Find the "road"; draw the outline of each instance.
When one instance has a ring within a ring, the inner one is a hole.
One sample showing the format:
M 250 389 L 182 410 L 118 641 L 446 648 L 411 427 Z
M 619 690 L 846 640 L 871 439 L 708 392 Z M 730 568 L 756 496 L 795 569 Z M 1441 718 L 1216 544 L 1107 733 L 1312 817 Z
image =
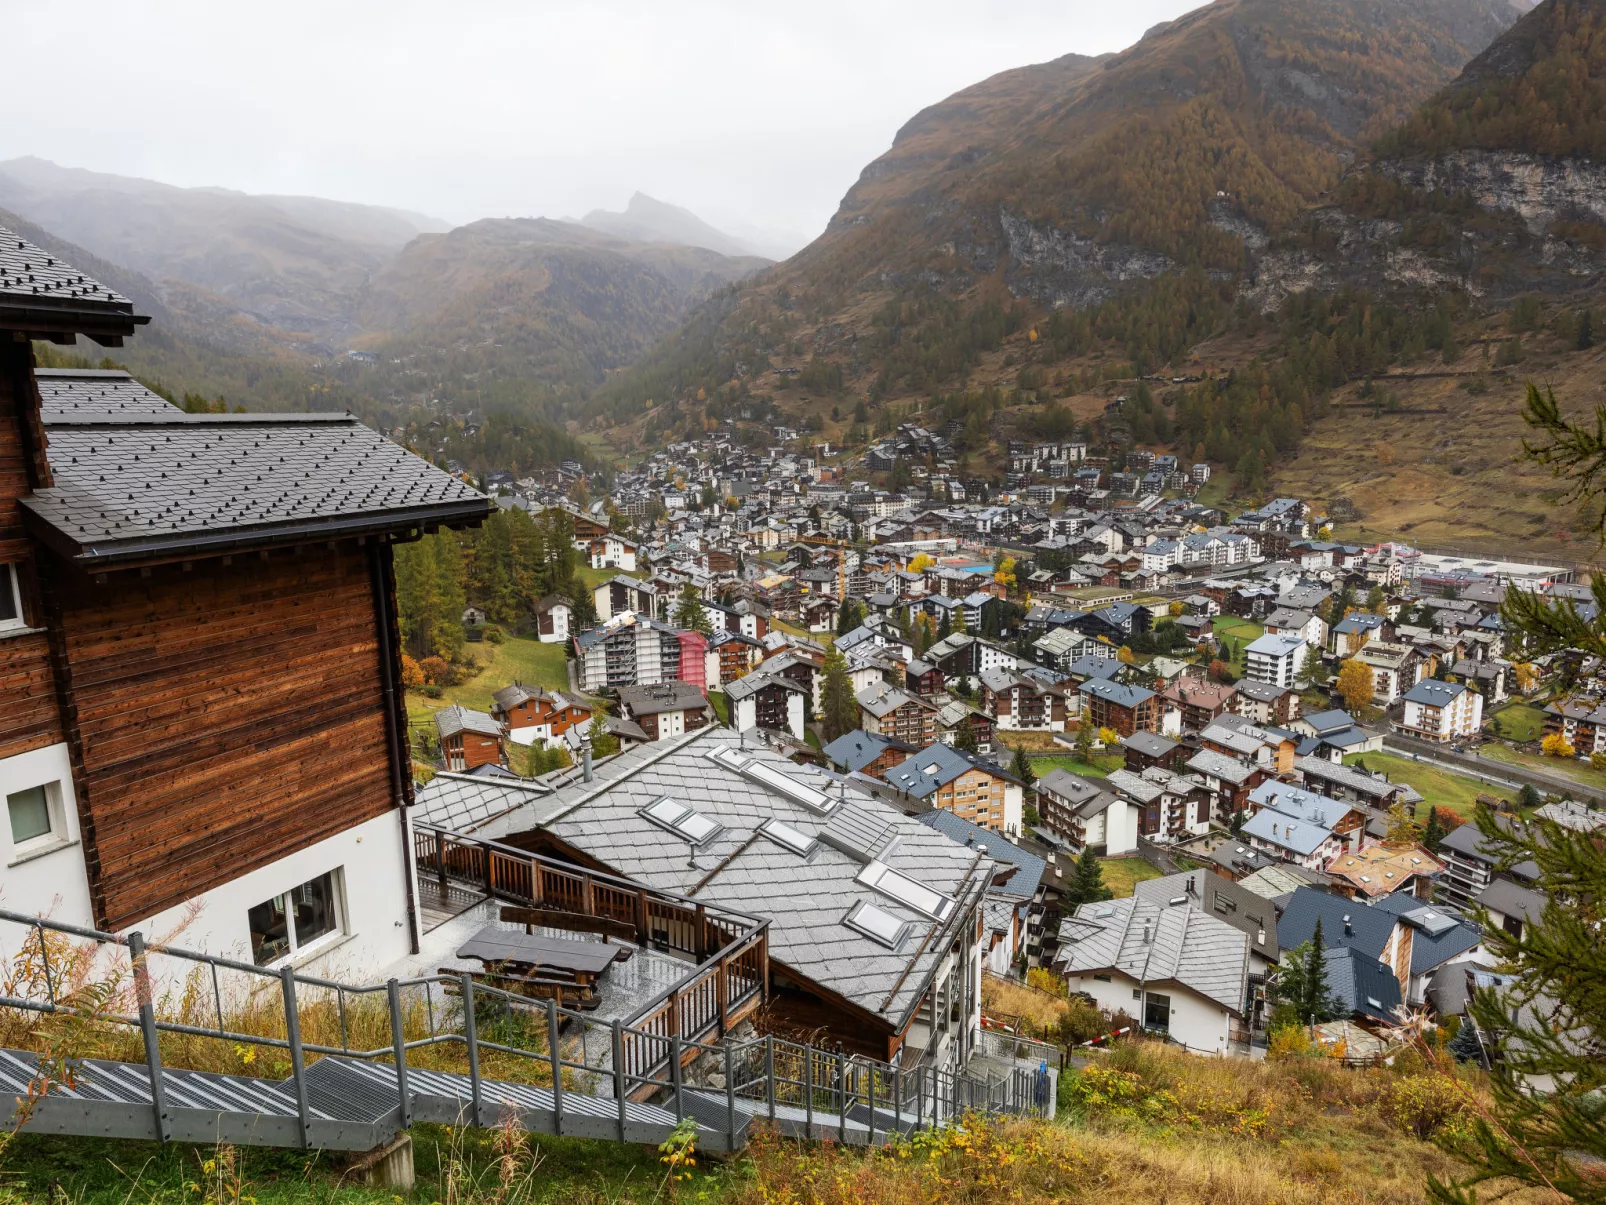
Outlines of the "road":
M 1439 766 L 1447 770 L 1494 785 L 1519 788 L 1527 782 L 1546 792 L 1583 800 L 1600 800 L 1600 792 L 1566 777 L 1539 770 L 1481 758 L 1474 753 L 1456 754 L 1429 744 L 1390 733 L 1384 736 L 1384 751 Z

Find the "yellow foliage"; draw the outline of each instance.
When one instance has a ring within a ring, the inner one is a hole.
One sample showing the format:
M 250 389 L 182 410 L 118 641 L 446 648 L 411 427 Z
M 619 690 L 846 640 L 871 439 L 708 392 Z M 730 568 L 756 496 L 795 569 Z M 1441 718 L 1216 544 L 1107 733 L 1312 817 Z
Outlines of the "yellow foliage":
M 909 562 L 908 571 L 914 573 L 920 573 L 931 567 L 935 562 L 933 558 L 924 553 L 919 553 Z
M 1118 743 L 1120 739 L 1119 734 L 1112 729 L 1105 727 L 1101 727 L 1098 731 L 1098 735 L 1100 742 L 1106 746 L 1112 746 Z
M 1336 689 L 1348 708 L 1353 711 L 1371 702 L 1374 694 L 1373 672 L 1370 667 L 1356 660 L 1347 660 L 1342 663 L 1336 683 Z
M 1060 998 L 1066 997 L 1068 990 L 1065 981 L 1050 969 L 1043 967 L 1033 967 L 1028 969 L 1026 979 L 1028 986 Z
M 1572 758 L 1576 756 L 1576 749 L 1561 732 L 1546 735 L 1541 742 L 1542 755 L 1559 758 Z

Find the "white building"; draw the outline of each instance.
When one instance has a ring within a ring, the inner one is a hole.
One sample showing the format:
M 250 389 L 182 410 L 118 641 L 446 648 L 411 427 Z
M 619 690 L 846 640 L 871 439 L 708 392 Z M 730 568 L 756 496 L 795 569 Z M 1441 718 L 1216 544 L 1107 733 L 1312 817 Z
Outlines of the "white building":
M 1195 1053 L 1227 1054 L 1234 1030 L 1241 1025 L 1247 995 L 1250 939 L 1243 931 L 1183 904 L 1162 906 L 1129 898 L 1081 905 L 1074 916 L 1061 921 L 1055 964 L 1073 992 L 1087 992 L 1101 1009 L 1131 1014 L 1145 1028 L 1163 1033 Z
M 1246 676 L 1253 680 L 1281 687 L 1292 687 L 1303 668 L 1309 646 L 1300 635 L 1268 633 L 1256 639 L 1246 649 Z
M 1463 684 L 1424 679 L 1411 687 L 1403 696 L 1404 707 L 1403 718 L 1394 725 L 1400 733 L 1431 741 L 1445 742 L 1477 735 L 1481 728 L 1483 705 L 1482 695 Z

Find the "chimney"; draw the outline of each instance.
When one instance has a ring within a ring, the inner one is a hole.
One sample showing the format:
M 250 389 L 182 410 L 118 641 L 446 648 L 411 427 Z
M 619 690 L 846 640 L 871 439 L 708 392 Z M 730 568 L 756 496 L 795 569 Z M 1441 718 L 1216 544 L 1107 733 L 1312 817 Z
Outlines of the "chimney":
M 1143 940 L 1145 945 L 1152 944 L 1153 937 L 1152 918 L 1144 920 L 1143 935 Z
M 1343 915 L 1344 931 L 1346 936 L 1353 936 L 1354 932 L 1352 927 L 1350 914 Z
M 592 743 L 589 736 L 583 736 L 581 740 L 582 772 L 582 781 L 586 783 L 593 781 Z

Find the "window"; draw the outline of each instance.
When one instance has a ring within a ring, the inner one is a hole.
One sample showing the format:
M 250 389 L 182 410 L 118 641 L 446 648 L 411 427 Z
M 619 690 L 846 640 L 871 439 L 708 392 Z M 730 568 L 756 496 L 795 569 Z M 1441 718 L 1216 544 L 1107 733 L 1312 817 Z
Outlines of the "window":
M 1148 993 L 1144 1005 L 1144 1024 L 1147 1028 L 1165 1031 L 1169 1031 L 1170 1000 L 1168 995 Z
M 65 836 L 58 803 L 59 789 L 55 783 L 31 787 L 7 796 L 7 805 L 13 845 L 16 852 L 21 853 L 43 846 Z
M 952 898 L 929 888 L 877 861 L 871 861 L 858 876 L 858 882 L 875 890 L 902 904 L 939 921 L 947 918 L 956 906 Z
M 329 872 L 251 908 L 247 914 L 254 963 L 266 965 L 305 949 L 342 928 L 337 872 Z
M 843 923 L 880 944 L 892 949 L 897 949 L 907 936 L 910 925 L 871 902 L 861 900 L 855 904 L 844 919 Z
M 774 819 L 769 819 L 759 827 L 762 832 L 784 848 L 805 857 L 813 851 L 817 844 L 816 840 L 797 828 Z
M 1095 982 L 1110 983 L 1112 982 L 1112 976 L 1108 974 L 1095 974 L 1091 977 Z
M 694 845 L 705 844 L 721 831 L 723 826 L 693 809 L 667 796 L 661 796 L 641 810 L 638 814 Z
M 821 814 L 829 813 L 839 801 L 769 763 L 745 756 L 736 749 L 728 747 L 716 750 L 708 755 L 710 759 Z
M 15 565 L 9 564 L 0 565 L 0 631 L 26 626 L 22 612 L 19 581 Z

